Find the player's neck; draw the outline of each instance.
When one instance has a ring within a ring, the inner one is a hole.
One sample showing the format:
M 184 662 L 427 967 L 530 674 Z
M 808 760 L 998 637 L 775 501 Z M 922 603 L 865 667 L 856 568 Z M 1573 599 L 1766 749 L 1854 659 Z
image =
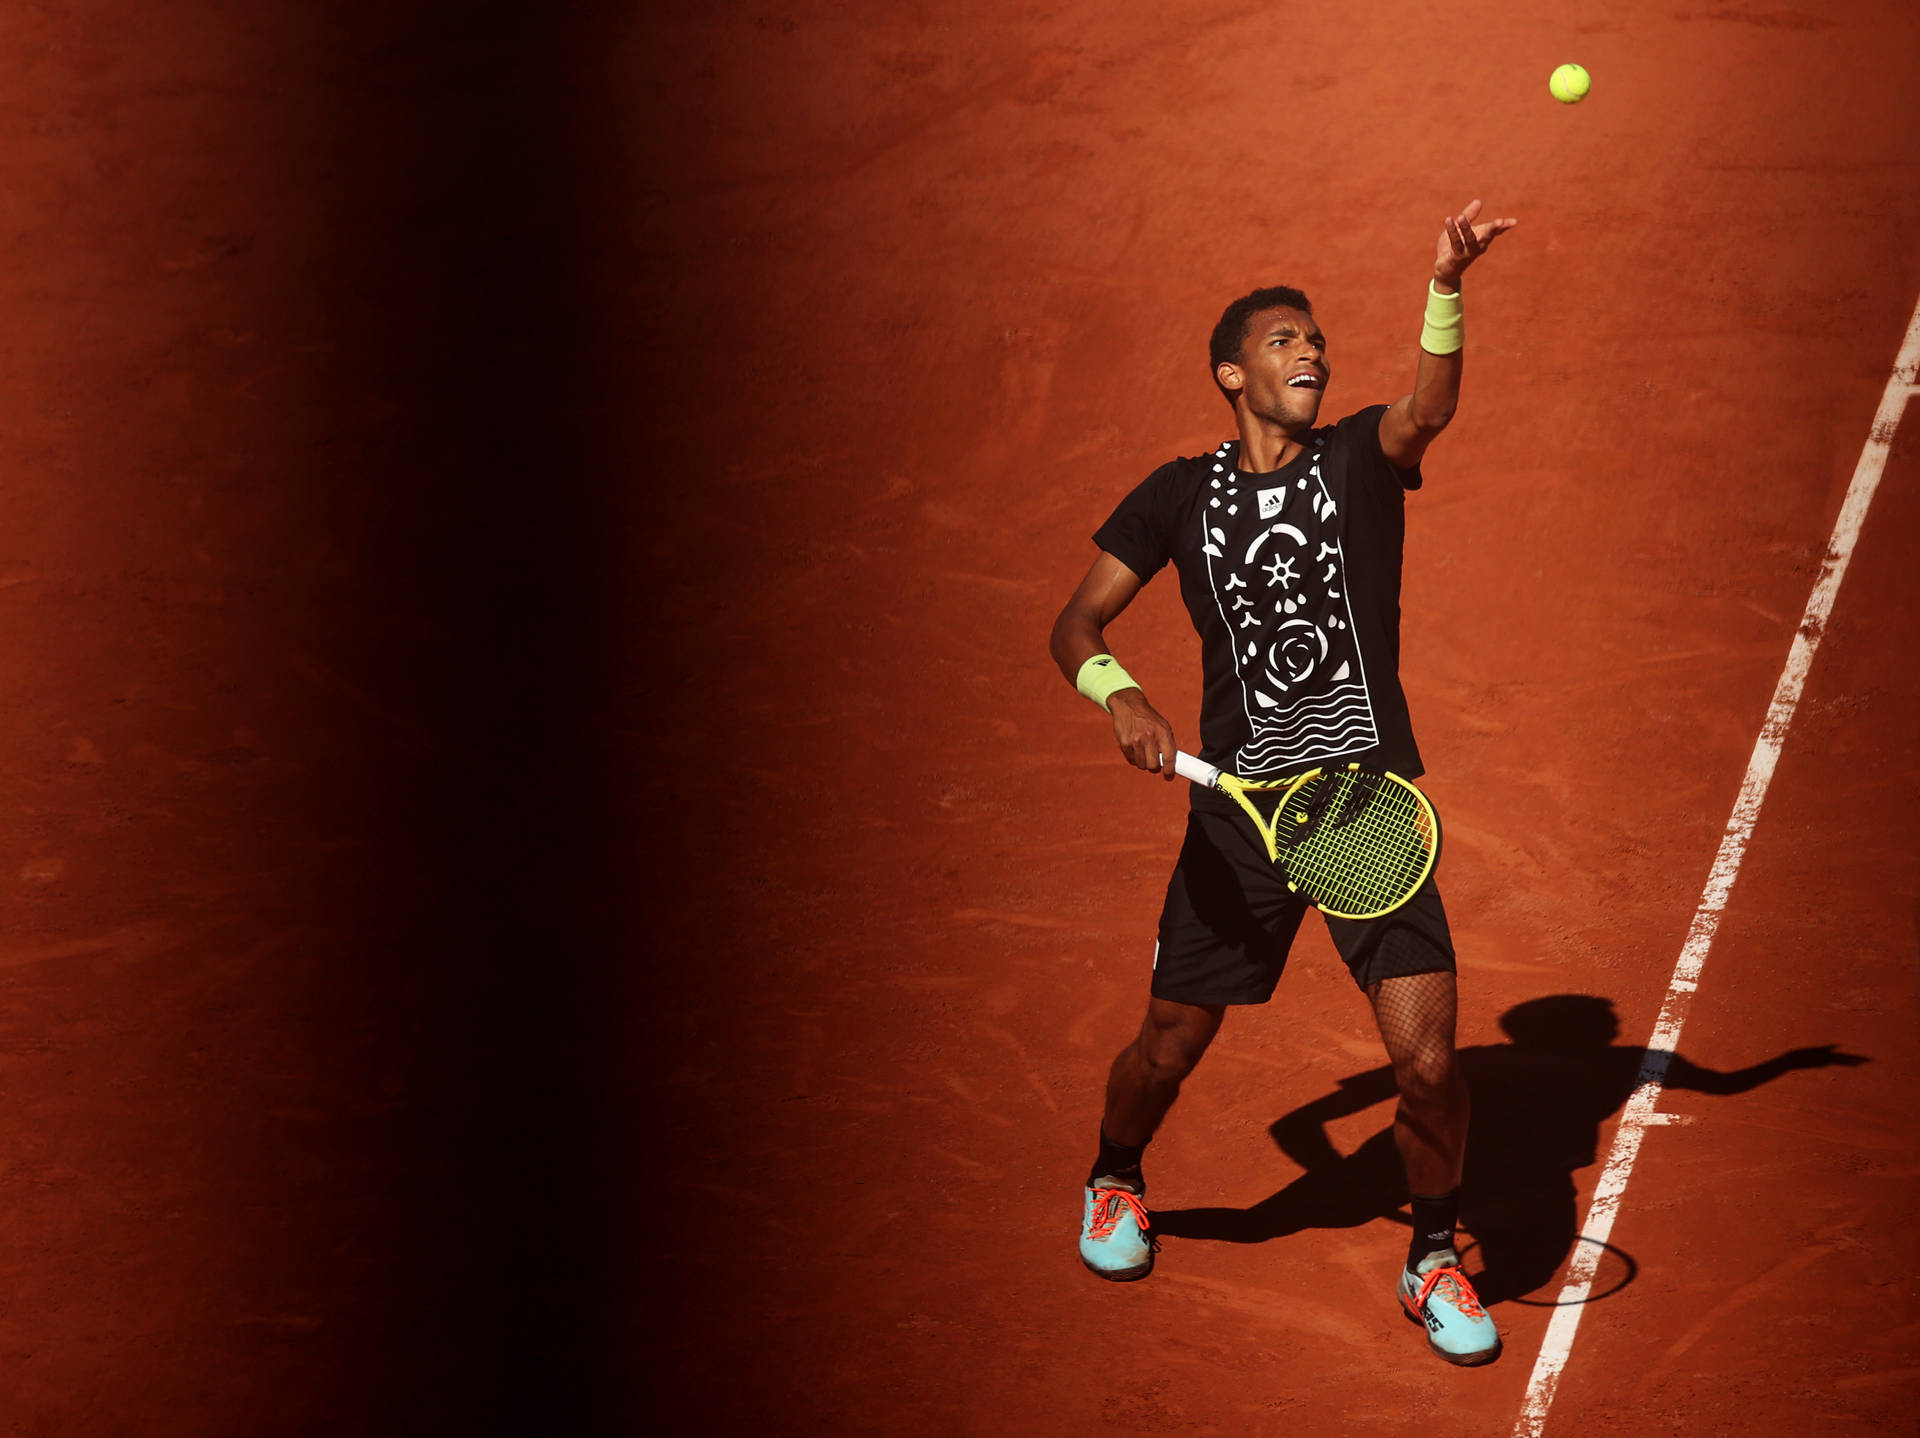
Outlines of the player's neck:
M 1305 447 L 1302 440 L 1268 421 L 1242 415 L 1239 422 L 1240 433 L 1239 470 L 1244 473 L 1268 473 L 1284 467 L 1300 454 Z

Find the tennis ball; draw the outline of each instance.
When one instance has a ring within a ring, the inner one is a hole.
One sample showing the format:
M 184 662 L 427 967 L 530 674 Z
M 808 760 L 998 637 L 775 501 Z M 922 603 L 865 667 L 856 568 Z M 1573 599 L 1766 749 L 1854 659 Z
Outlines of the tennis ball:
M 1591 82 L 1587 70 L 1576 64 L 1562 64 L 1552 74 L 1549 84 L 1550 94 L 1558 101 L 1568 104 L 1577 103 L 1588 94 Z

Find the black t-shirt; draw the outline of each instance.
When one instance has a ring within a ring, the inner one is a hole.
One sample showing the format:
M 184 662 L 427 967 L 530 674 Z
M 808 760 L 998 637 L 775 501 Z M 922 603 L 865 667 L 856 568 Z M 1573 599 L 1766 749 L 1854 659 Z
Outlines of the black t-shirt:
M 1397 670 L 1405 492 L 1421 485 L 1420 471 L 1396 469 L 1380 448 L 1378 428 L 1386 406 L 1373 406 L 1311 433 L 1295 460 L 1269 475 L 1237 472 L 1238 441 L 1228 442 L 1211 454 L 1164 464 L 1124 499 L 1093 539 L 1145 582 L 1171 560 L 1201 644 L 1204 681 L 1200 756 L 1245 777 L 1288 776 L 1328 761 L 1359 762 L 1413 778 L 1423 772 Z

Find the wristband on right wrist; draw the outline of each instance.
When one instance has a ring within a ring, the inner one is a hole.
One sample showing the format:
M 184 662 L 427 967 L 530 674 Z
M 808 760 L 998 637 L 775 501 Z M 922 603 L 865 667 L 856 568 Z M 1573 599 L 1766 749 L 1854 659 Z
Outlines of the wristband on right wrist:
M 1110 713 L 1109 700 L 1112 694 L 1124 689 L 1141 687 L 1110 654 L 1095 654 L 1080 667 L 1076 680 L 1076 687 L 1080 693 Z

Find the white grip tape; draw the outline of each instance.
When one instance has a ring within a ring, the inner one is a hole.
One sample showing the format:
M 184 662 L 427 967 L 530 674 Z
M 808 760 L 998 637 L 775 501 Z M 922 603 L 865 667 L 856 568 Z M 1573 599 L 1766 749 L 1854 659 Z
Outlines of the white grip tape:
M 1204 787 L 1213 788 L 1221 770 L 1184 751 L 1178 751 L 1175 758 L 1175 771 L 1179 776 Z

